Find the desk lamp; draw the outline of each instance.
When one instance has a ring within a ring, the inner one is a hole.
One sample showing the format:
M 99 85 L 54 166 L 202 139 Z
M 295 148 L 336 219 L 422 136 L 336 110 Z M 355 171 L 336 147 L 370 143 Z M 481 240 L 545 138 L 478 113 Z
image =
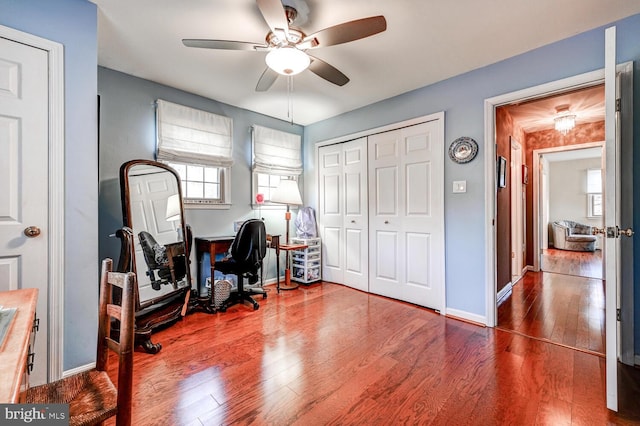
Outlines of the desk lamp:
M 176 227 L 175 221 L 180 221 L 181 217 L 180 204 L 179 194 L 173 194 L 167 199 L 166 219 L 168 222 L 172 222 Z M 176 229 L 178 236 L 178 242 L 183 240 L 182 236 L 181 227 L 177 225 Z
M 274 191 L 271 196 L 270 201 L 274 203 L 282 204 L 286 204 L 286 214 L 285 212 L 286 229 L 285 233 L 286 237 L 286 244 L 290 244 L 289 235 L 290 220 L 291 218 L 290 206 L 298 206 L 302 205 L 302 201 L 297 181 L 290 179 L 281 179 L 279 186 Z M 290 280 L 289 257 L 289 252 L 287 249 L 286 254 L 285 285 L 282 289 L 292 289 L 298 286 L 292 286 Z

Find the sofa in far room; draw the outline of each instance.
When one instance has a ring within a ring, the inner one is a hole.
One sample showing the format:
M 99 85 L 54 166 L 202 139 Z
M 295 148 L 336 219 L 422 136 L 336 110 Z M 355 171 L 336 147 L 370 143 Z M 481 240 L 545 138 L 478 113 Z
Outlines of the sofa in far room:
M 553 244 L 556 249 L 575 251 L 587 251 L 594 252 L 596 249 L 597 236 L 592 234 L 592 227 L 587 225 L 581 224 L 577 222 L 568 220 L 560 220 L 552 223 L 553 237 Z

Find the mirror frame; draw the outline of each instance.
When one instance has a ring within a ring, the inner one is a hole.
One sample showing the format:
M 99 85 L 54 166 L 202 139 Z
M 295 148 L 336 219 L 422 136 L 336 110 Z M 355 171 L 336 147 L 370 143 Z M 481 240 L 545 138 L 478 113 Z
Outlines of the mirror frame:
M 140 300 L 138 288 L 136 288 L 136 310 L 138 311 L 152 306 L 167 299 L 174 298 L 178 293 L 191 292 L 192 286 L 192 280 L 190 268 L 190 250 L 189 241 L 190 231 L 185 223 L 184 208 L 180 176 L 174 169 L 162 163 L 153 160 L 137 159 L 123 163 L 120 169 L 120 176 L 121 202 L 123 222 L 123 226 L 132 232 L 123 232 L 123 234 L 130 233 L 128 237 L 131 240 L 125 243 L 128 247 L 128 253 L 121 253 L 121 258 L 119 264 L 119 270 L 134 272 L 138 277 L 138 272 L 136 266 L 136 257 L 134 245 L 135 237 L 132 231 L 134 229 L 130 204 L 130 193 L 129 174 L 132 168 L 136 166 L 147 166 L 161 168 L 172 174 L 175 178 L 177 183 L 177 190 L 180 201 L 180 212 L 181 216 L 180 225 L 185 246 L 185 262 L 186 278 L 188 285 L 183 287 L 179 287 L 171 291 L 154 298 L 148 299 L 142 302 Z

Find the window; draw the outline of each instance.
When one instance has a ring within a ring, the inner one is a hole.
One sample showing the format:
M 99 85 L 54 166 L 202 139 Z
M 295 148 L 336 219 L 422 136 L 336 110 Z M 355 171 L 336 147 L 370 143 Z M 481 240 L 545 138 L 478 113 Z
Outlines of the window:
M 587 202 L 588 200 L 587 213 L 587 217 L 601 217 L 603 213 L 602 184 L 602 169 L 587 169 Z
M 272 192 L 277 188 L 279 184 L 281 179 L 281 175 L 272 175 L 261 173 L 255 173 L 255 177 L 257 180 L 257 189 L 256 193 L 260 193 L 263 194 L 264 200 L 268 202 L 271 198 Z
M 256 204 L 256 194 L 262 194 L 264 198 L 264 203 L 268 205 L 272 194 L 283 178 L 296 179 L 302 173 L 301 136 L 255 125 L 253 129 L 253 204 Z
M 166 164 L 175 169 L 181 177 L 181 187 L 184 199 L 189 199 L 194 203 L 198 200 L 222 200 L 224 197 L 224 182 L 225 170 L 224 168 L 201 165 L 171 162 L 166 161 Z
M 229 118 L 161 100 L 158 100 L 157 119 L 157 158 L 175 169 L 180 176 L 182 193 L 185 205 L 203 205 L 228 204 L 231 198 L 229 178 L 232 161 L 232 120 Z

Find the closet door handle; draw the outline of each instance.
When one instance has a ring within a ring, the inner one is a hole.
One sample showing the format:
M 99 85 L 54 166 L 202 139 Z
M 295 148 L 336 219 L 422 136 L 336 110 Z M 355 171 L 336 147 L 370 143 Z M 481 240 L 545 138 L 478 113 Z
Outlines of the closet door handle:
M 355 220 L 351 220 L 351 223 L 354 224 L 357 222 Z
M 385 219 L 384 224 L 389 224 L 389 222 L 390 221 L 386 220 Z

